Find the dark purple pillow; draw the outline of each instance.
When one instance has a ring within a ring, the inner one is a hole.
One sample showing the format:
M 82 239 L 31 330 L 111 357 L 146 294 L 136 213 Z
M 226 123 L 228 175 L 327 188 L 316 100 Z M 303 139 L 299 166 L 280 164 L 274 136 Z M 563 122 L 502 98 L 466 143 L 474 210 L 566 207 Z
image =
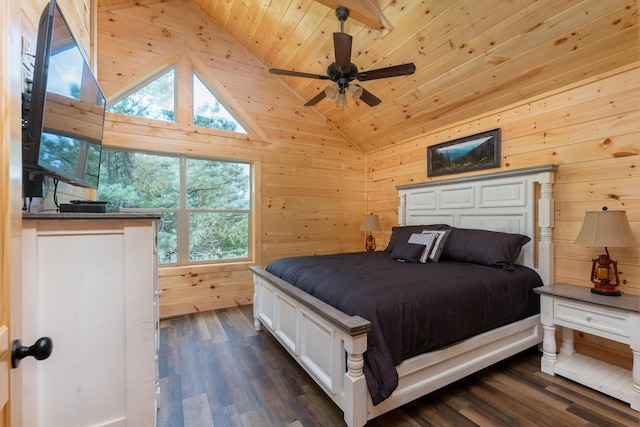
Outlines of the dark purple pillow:
M 490 231 L 486 230 L 472 229 L 452 228 L 445 245 L 440 259 L 506 268 L 512 269 L 521 252 L 522 247 L 531 240 L 528 236 L 516 234 Z
M 384 251 L 392 252 L 395 247 L 399 244 L 408 242 L 411 235 L 415 233 L 420 234 L 424 230 L 444 230 L 449 228 L 449 226 L 445 224 L 432 224 L 428 225 L 420 225 L 402 226 L 398 226 L 392 227 L 392 234 L 387 247 Z
M 410 243 L 402 243 L 397 245 L 393 250 L 390 257 L 395 260 L 413 263 L 418 263 L 422 254 L 426 247 L 426 246 L 422 244 Z

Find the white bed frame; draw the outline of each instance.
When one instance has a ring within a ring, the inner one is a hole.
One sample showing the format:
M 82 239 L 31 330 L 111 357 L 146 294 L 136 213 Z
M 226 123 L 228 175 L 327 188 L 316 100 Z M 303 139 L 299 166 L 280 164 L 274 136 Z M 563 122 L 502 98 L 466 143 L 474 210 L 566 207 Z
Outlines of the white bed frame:
M 543 335 L 539 314 L 468 339 L 453 345 L 406 360 L 396 367 L 400 378 L 398 387 L 388 399 L 374 406 L 368 392 L 363 372 L 363 355 L 367 348 L 366 336 L 371 324 L 360 316 L 349 316 L 296 288 L 259 267 L 251 267 L 254 273 L 254 316 L 256 329 L 267 328 L 343 412 L 346 424 L 351 427 L 362 426 L 369 420 L 508 357 L 540 343 Z M 553 281 L 553 209 L 552 187 L 556 164 L 537 167 L 407 185 L 397 187 L 400 198 L 398 214 L 400 225 L 443 223 L 465 228 L 476 228 L 524 234 L 533 238 L 523 249 L 519 263 L 535 269 L 547 286 Z

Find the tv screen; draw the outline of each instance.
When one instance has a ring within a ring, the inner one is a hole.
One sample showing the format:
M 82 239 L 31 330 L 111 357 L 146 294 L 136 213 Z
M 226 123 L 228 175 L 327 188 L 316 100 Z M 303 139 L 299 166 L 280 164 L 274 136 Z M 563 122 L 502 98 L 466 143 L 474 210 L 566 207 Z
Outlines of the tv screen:
M 93 73 L 56 2 L 52 0 L 42 13 L 39 26 L 30 105 L 23 140 L 23 165 L 25 169 L 55 178 L 76 185 L 92 188 L 98 187 L 105 109 L 105 98 Z

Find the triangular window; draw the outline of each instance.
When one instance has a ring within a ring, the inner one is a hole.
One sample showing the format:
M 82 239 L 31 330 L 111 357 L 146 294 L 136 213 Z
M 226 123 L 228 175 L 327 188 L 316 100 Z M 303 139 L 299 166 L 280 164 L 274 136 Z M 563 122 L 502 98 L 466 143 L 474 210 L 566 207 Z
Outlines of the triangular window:
M 114 113 L 168 121 L 175 121 L 175 69 L 171 68 L 128 95 L 107 109 L 107 111 Z
M 225 130 L 246 134 L 247 132 L 219 101 L 216 97 L 195 72 L 193 72 L 193 125 Z

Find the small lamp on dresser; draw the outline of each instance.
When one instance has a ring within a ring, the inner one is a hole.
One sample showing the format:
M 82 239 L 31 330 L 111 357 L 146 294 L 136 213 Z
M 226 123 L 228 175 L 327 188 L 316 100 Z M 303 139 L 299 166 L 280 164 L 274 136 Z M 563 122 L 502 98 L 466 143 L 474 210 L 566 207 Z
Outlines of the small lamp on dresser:
M 591 289 L 591 293 L 610 296 L 620 296 L 621 292 L 615 289 L 620 283 L 617 266 L 617 262 L 609 257 L 608 247 L 634 247 L 636 243 L 627 219 L 625 211 L 610 211 L 604 206 L 601 211 L 586 211 L 582 227 L 574 243 L 587 246 L 599 246 L 605 248 L 605 253 L 592 260 L 591 281 L 595 286 Z
M 368 214 L 364 216 L 364 220 L 362 225 L 360 229 L 362 231 L 368 231 L 369 233 L 365 241 L 365 249 L 368 251 L 374 251 L 376 248 L 375 239 L 372 235 L 372 231 L 380 231 L 381 229 L 378 216 L 373 214 Z

